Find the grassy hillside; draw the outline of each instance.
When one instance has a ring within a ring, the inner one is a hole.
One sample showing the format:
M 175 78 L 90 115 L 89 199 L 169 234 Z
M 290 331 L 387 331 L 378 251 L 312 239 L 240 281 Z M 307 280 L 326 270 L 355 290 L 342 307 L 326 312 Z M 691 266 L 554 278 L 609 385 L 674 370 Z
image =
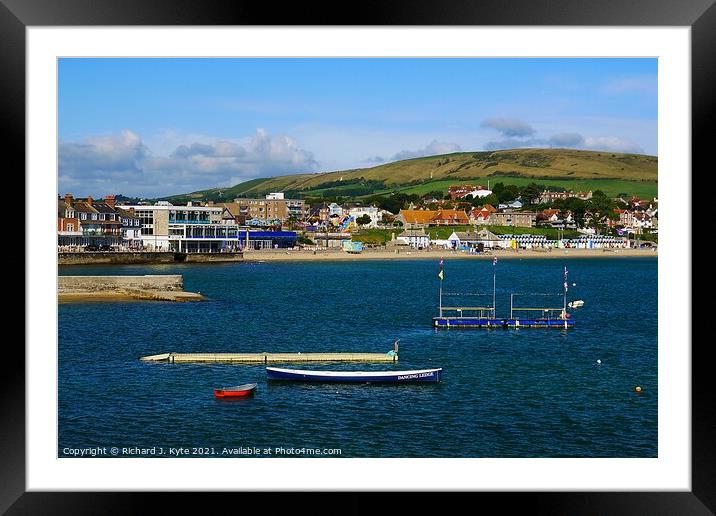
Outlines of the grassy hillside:
M 304 174 L 252 180 L 229 188 L 208 190 L 170 197 L 169 199 L 189 196 L 216 200 L 219 194 L 225 199 L 240 196 L 260 196 L 273 191 L 283 191 L 305 196 L 336 193 L 354 197 L 399 189 L 421 191 L 426 188 L 425 192 L 436 189 L 446 189 L 446 185 L 469 181 L 484 183 L 501 181 L 507 185 L 533 182 L 556 184 L 574 189 L 593 189 L 594 181 L 621 181 L 625 187 L 634 187 L 636 183 L 645 183 L 656 189 L 658 161 L 656 157 L 632 154 L 586 151 L 567 149 L 514 149 L 510 150 L 479 152 L 465 152 L 405 160 L 369 168 L 310 174 Z M 625 191 L 617 182 L 608 194 Z
M 222 199 L 228 201 L 240 196 L 246 191 L 256 187 L 270 180 L 270 178 L 259 178 L 225 188 L 218 188 L 170 196 L 161 199 L 178 202 L 185 202 L 189 200 L 218 200 Z

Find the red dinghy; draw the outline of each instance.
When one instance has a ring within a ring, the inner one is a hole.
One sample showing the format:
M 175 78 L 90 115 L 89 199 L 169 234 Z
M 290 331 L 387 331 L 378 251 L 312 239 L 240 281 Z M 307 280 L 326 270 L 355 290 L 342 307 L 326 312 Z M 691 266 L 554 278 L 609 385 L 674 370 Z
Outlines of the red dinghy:
M 215 397 L 220 398 L 232 398 L 252 396 L 257 386 L 256 382 L 249 384 L 245 384 L 233 387 L 228 387 L 214 390 Z

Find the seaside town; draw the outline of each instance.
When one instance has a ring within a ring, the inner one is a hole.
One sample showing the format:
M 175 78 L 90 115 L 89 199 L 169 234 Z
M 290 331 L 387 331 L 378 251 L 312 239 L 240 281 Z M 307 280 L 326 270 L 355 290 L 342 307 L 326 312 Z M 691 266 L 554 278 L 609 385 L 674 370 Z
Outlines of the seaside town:
M 659 456 L 659 229 L 658 178 L 670 164 L 658 163 L 657 59 L 226 58 L 62 59 L 58 63 L 57 269 L 57 327 L 56 382 L 57 437 L 55 458 L 101 456 L 238 458 L 231 450 L 252 450 L 251 457 L 502 458 L 626 458 Z M 47 338 L 39 339 L 31 355 L 47 356 Z
M 366 202 L 328 202 L 286 198 L 283 192 L 268 193 L 264 198 L 236 198 L 233 202 L 191 201 L 178 205 L 165 200 L 154 201 L 118 202 L 116 196 L 76 198 L 70 193 L 58 198 L 58 248 L 60 252 L 119 252 L 230 253 L 251 250 L 330 250 L 358 253 L 369 249 L 410 250 L 447 250 L 477 253 L 500 249 L 550 250 L 554 248 L 595 249 L 655 248 L 658 241 L 658 199 L 643 199 L 625 194 L 610 199 L 601 191 L 574 192 L 555 187 L 540 189 L 535 183 L 523 188 L 499 183 L 490 188 L 482 185 L 460 184 L 450 186 L 446 192 L 432 192 L 423 196 L 399 194 Z

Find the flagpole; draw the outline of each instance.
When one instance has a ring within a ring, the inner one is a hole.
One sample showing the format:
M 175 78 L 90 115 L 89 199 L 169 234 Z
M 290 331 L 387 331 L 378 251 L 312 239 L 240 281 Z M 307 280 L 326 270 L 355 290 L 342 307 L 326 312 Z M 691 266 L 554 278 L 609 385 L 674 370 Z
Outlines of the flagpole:
M 439 291 L 439 316 L 441 317 L 443 316 L 442 307 L 442 284 L 444 275 L 443 268 L 443 258 L 441 258 L 440 263 L 440 271 L 439 276 L 440 280 Z
M 443 316 L 442 309 L 442 279 L 440 280 L 439 297 L 439 314 L 441 318 Z
M 493 260 L 493 311 L 493 318 L 496 318 L 496 269 L 495 265 L 496 265 L 494 258 Z
M 564 288 L 563 309 L 563 315 L 565 322 L 565 328 L 566 326 L 566 321 L 567 317 L 566 306 L 567 308 L 566 298 L 568 286 L 567 281 L 567 268 L 565 265 L 564 274 Z

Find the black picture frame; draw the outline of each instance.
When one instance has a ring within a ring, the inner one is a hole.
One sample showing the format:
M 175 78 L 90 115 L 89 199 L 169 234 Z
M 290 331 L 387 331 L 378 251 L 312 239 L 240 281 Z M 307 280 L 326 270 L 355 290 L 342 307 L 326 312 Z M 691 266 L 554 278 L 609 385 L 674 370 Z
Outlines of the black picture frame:
M 692 60 L 692 169 L 713 170 L 709 155 L 716 134 L 712 121 L 716 92 L 716 7 L 713 0 L 630 0 L 603 0 L 589 2 L 582 0 L 445 1 L 364 1 L 354 5 L 336 3 L 288 3 L 278 9 L 271 3 L 207 0 L 198 3 L 187 0 L 60 0 L 0 0 L 0 63 L 3 77 L 0 83 L 1 129 L 7 155 L 14 155 L 18 170 L 25 170 L 25 28 L 32 26 L 192 25 L 417 25 L 687 26 L 691 28 Z M 493 501 L 508 511 L 516 505 L 538 514 L 713 514 L 716 509 L 716 456 L 713 389 L 708 355 L 709 337 L 692 341 L 692 488 L 691 492 L 474 493 L 480 502 Z M 0 394 L 2 421 L 0 444 L 0 510 L 10 514 L 86 514 L 147 513 L 149 503 L 160 503 L 164 512 L 187 509 L 187 496 L 180 493 L 127 493 L 25 492 L 25 354 L 10 340 L 5 345 Z M 411 499 L 387 497 L 381 502 L 385 510 L 400 508 L 401 512 L 424 506 L 424 498 L 414 494 Z M 350 493 L 343 502 L 349 509 L 341 512 L 366 512 L 369 501 L 357 493 Z M 215 507 L 227 496 L 213 493 L 195 493 L 202 503 Z M 251 495 L 252 501 L 270 500 L 281 503 L 286 499 L 275 494 Z M 305 495 L 292 494 L 293 505 Z M 25 268 L 26 277 L 33 272 Z

